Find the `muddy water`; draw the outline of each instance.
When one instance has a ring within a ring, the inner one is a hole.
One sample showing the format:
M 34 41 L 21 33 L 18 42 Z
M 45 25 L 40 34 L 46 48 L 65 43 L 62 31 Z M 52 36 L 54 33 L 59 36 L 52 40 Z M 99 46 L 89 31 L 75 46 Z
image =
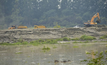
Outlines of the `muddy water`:
M 84 43 L 79 44 L 78 42 L 78 44 L 74 44 L 70 43 L 71 44 L 56 44 L 50 45 L 52 44 L 48 45 L 50 44 L 35 46 L 28 46 L 30 45 L 22 46 L 21 45 L 15 46 L 0 46 L 0 65 L 86 65 L 85 63 L 81 63 L 80 61 L 87 58 L 87 54 L 86 56 L 85 52 L 88 51 L 90 52 L 91 50 L 96 51 L 102 51 L 107 50 L 106 43 L 99 44 L 99 43 L 94 44 L 88 43 L 84 44 Z M 43 46 L 48 47 L 51 49 L 49 50 L 43 50 L 41 49 L 45 47 Z M 56 61 L 58 62 L 55 62 Z

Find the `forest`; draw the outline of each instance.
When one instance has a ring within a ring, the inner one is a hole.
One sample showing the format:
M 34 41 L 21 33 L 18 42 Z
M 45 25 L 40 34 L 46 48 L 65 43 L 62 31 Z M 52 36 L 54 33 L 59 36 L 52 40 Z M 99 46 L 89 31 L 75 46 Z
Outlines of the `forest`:
M 101 19 L 101 23 L 99 24 L 102 24 L 107 25 L 107 0 L 0 0 L 0 29 L 6 29 L 10 26 L 15 25 L 22 25 L 30 27 L 33 27 L 35 25 L 43 25 L 47 27 L 52 27 L 56 25 L 56 23 L 62 27 L 72 27 L 76 25 L 83 26 L 84 26 L 84 22 L 88 22 L 86 21 L 91 20 L 92 16 L 98 12 L 99 12 L 100 17 Z

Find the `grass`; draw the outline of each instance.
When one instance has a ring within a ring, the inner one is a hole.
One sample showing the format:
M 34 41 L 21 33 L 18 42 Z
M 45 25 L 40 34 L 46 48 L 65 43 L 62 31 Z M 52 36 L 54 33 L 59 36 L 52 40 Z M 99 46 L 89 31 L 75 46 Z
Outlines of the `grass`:
M 104 35 L 99 38 L 101 39 L 106 39 L 107 37 L 107 35 Z
M 80 40 L 93 40 L 97 39 L 93 36 L 84 35 L 80 37 Z
M 58 48 L 55 46 L 53 46 L 53 49 Z
M 36 46 L 40 44 L 57 44 L 57 39 L 48 39 L 44 40 L 40 39 L 39 40 L 31 41 L 29 44 Z
M 22 54 L 22 52 L 16 52 L 16 54 Z
M 89 43 L 89 41 L 82 41 L 84 42 L 80 41 L 75 41 L 72 43 Z
M 78 38 L 74 38 L 70 40 L 77 41 L 81 39 Z
M 80 46 L 73 46 L 73 48 L 78 48 Z
M 65 37 L 61 39 L 64 41 L 70 41 L 72 39 Z
M 79 43 L 81 42 L 75 41 L 72 43 Z
M 65 42 L 67 43 L 63 43 L 66 44 L 70 44 L 70 42 Z
M 82 35 L 80 38 L 76 38 L 70 39 L 74 41 L 85 40 L 93 40 L 97 39 L 93 36 L 86 35 Z
M 72 38 L 65 37 L 57 39 L 44 39 L 46 40 L 41 39 L 29 42 L 25 41 L 22 39 L 17 40 L 17 42 L 13 43 L 0 43 L 0 45 L 32 45 L 37 46 L 43 44 L 57 44 L 59 40 L 60 41 L 72 41 L 70 40 L 75 41 L 72 43 L 89 43 L 90 40 L 94 40 L 97 39 L 93 36 L 83 35 L 79 38 L 74 38 L 70 39 Z M 107 35 L 105 35 L 100 38 L 102 39 L 107 37 Z
M 44 50 L 50 50 L 50 48 L 49 47 L 45 47 L 45 46 L 41 49 Z
M 107 42 L 107 41 L 100 41 L 103 42 Z
M 45 47 L 45 46 L 41 49 L 45 52 L 50 50 L 50 48 L 49 47 Z
M 21 39 L 17 40 L 17 42 L 13 43 L 0 43 L 0 45 L 32 45 L 37 46 L 41 44 L 57 44 L 58 41 L 62 41 L 64 39 L 62 38 L 58 39 L 47 39 L 43 40 L 41 39 L 29 42 L 25 41 Z
M 26 41 L 24 41 L 22 42 L 11 43 L 0 43 L 0 45 L 26 45 L 30 44 Z
M 57 44 L 58 41 L 70 41 L 70 38 L 64 37 L 65 38 L 53 39 L 47 39 L 43 40 L 41 39 L 29 42 L 25 41 L 22 39 L 17 40 L 17 42 L 13 43 L 0 43 L 0 45 L 32 45 L 37 46 L 41 44 Z

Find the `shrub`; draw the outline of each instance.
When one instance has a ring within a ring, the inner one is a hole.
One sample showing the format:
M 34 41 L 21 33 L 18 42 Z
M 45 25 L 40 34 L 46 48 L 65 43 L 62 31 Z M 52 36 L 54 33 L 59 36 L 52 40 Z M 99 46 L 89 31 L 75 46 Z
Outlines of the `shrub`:
M 105 65 L 107 60 L 107 54 L 106 56 L 107 52 L 107 51 L 103 52 L 105 51 L 101 51 L 100 53 L 92 51 L 90 52 L 86 52 L 86 55 L 87 53 L 89 57 L 86 59 L 80 62 L 87 62 L 87 65 Z
M 61 26 L 60 25 L 56 25 L 56 26 L 53 27 L 55 28 L 61 28 Z
M 49 47 L 45 47 L 45 45 L 42 49 L 43 51 L 47 51 L 51 49 Z
M 62 26 L 58 25 L 57 21 L 54 25 L 55 25 L 54 28 L 62 28 L 60 27 Z
M 82 40 L 92 40 L 97 39 L 95 37 L 91 36 L 84 35 L 79 38 Z

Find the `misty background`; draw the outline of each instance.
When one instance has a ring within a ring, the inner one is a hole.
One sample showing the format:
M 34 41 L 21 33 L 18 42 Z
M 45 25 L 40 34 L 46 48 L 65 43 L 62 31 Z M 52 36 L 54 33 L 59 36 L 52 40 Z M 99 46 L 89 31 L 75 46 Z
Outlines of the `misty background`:
M 76 25 L 83 26 L 83 23 L 89 21 L 87 20 L 91 20 L 92 16 L 98 12 L 99 12 L 99 14 L 101 19 L 101 23 L 99 24 L 103 24 L 107 25 L 107 0 L 0 0 L 0 29 L 7 29 L 9 26 L 14 25 L 24 25 L 29 27 L 33 27 L 35 25 L 43 25 L 47 27 L 52 27 L 54 26 L 56 22 L 62 27 L 72 27 Z

